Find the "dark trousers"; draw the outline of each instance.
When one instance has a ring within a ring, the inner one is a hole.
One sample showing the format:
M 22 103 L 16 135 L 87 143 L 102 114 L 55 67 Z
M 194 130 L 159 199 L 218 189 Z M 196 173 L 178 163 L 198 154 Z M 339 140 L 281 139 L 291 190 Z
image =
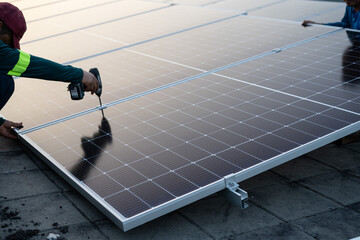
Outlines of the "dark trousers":
M 1 75 L 0 73 L 0 110 L 3 108 L 12 95 L 14 91 L 14 81 L 12 76 L 5 75 Z

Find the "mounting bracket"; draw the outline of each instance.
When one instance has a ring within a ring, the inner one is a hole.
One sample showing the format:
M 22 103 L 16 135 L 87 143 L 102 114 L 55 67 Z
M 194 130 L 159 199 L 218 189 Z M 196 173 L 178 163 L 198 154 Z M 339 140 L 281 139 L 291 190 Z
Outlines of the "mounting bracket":
M 238 206 L 242 209 L 247 208 L 249 205 L 245 202 L 248 200 L 248 196 L 247 192 L 240 188 L 235 179 L 235 175 L 234 174 L 230 174 L 230 175 L 224 177 L 226 189 L 222 191 L 222 195 L 230 202 Z

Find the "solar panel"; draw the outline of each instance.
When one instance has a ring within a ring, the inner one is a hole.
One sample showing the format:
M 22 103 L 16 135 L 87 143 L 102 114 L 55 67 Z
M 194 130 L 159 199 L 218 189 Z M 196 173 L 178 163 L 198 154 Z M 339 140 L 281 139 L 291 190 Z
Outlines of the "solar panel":
M 99 19 L 99 25 L 68 26 L 68 30 L 55 37 L 56 30 L 47 38 L 25 44 L 26 48 L 41 52 L 40 43 L 49 45 L 44 55 L 52 48 L 68 55 L 61 60 L 75 63 L 84 68 L 96 67 L 100 69 L 104 85 L 103 100 L 106 108 L 99 112 L 96 96 L 79 102 L 71 102 L 67 92 L 58 90 L 64 88 L 65 84 L 21 79 L 17 79 L 17 92 L 2 113 L 9 119 L 23 118 L 27 128 L 19 132 L 21 140 L 119 226 L 124 230 L 128 230 L 225 188 L 229 175 L 239 182 L 349 134 L 360 129 L 360 114 L 358 108 L 360 93 L 357 83 L 357 33 L 320 26 L 304 28 L 292 23 L 239 15 L 226 11 L 216 11 L 207 7 L 174 6 L 157 9 L 149 5 L 143 9 L 124 0 L 130 6 L 132 15 L 120 20 Z M 88 41 L 84 38 L 84 49 L 100 38 L 107 46 L 98 45 L 82 50 L 68 44 L 68 50 L 60 46 L 63 41 L 73 43 L 72 39 L 88 35 L 95 37 Z M 78 18 L 94 8 L 72 11 L 68 8 L 44 17 L 56 22 L 68 15 Z M 277 2 L 258 1 L 258 7 L 276 6 Z M 39 20 L 32 23 L 45 24 L 46 20 Z M 115 3 L 106 2 L 107 7 Z M 158 26 L 154 30 L 148 26 Z
M 281 93 L 220 77 L 209 75 L 132 100 L 104 109 L 104 119 L 99 111 L 29 133 L 23 137 L 48 154 L 47 158 L 67 175 L 77 179 L 77 187 L 98 200 L 108 213 L 115 212 L 116 222 L 124 229 L 128 229 L 128 222 L 141 223 L 152 214 L 156 216 L 166 209 L 175 209 L 189 201 L 199 199 L 203 191 L 216 192 L 220 180 L 230 174 L 234 173 L 241 177 L 244 172 L 250 174 L 258 168 L 265 167 L 276 158 L 287 159 L 287 155 L 304 151 L 308 146 L 324 139 L 334 139 L 333 132 L 342 130 L 344 135 L 353 128 L 359 127 L 360 116 L 342 110 L 308 101 Z M 243 97 L 251 94 L 251 99 Z

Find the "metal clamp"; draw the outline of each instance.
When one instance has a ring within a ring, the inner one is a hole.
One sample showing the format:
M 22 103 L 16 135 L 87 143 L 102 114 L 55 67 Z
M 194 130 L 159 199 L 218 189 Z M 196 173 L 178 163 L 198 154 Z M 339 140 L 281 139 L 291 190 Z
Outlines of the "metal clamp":
M 230 202 L 238 206 L 242 209 L 246 208 L 249 206 L 246 202 L 248 199 L 248 193 L 239 187 L 239 186 L 235 180 L 235 176 L 236 175 L 232 174 L 224 177 L 226 189 L 222 192 L 224 197 Z

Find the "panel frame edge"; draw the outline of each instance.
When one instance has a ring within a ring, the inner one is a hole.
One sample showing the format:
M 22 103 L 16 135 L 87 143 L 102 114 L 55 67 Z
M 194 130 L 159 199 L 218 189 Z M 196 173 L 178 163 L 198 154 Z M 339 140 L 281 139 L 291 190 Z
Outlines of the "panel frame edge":
M 19 138 L 22 143 L 44 162 L 63 179 L 79 192 L 98 209 L 120 228 L 125 232 L 157 218 L 201 199 L 215 193 L 225 189 L 225 179 L 220 179 L 210 184 L 195 190 L 189 193 L 143 212 L 130 218 L 126 218 L 120 214 L 102 199 L 92 192 L 89 188 L 84 185 L 78 184 L 79 181 L 73 176 L 61 165 L 26 135 L 18 134 Z M 100 204 L 105 203 L 106 205 Z
M 114 209 L 101 198 L 96 195 L 89 189 L 85 186 L 78 184 L 79 181 L 69 173 L 65 171 L 66 169 L 28 137 L 26 134 L 22 135 L 20 133 L 19 137 L 20 141 L 48 165 L 53 170 L 63 178 L 67 182 L 79 192 L 97 208 L 103 213 L 125 232 L 143 224 L 201 199 L 217 192 L 226 189 L 225 178 L 223 178 L 206 186 L 202 187 L 182 196 L 167 202 L 143 212 L 130 218 L 125 218 Z M 244 170 L 241 171 L 235 174 L 235 181 L 239 183 L 245 180 L 289 161 L 293 160 L 293 159 L 355 132 L 360 129 L 360 121 L 358 121 L 327 135 L 323 136 L 289 151 Z M 106 205 L 100 204 L 102 203 L 106 203 Z
M 331 143 L 348 135 L 356 132 L 360 130 L 360 121 L 358 121 L 338 130 L 337 130 L 322 137 L 316 139 L 282 154 L 260 163 L 242 171 L 235 175 L 236 182 L 240 183 L 245 180 L 252 177 L 285 163 L 303 155 L 326 145 Z

